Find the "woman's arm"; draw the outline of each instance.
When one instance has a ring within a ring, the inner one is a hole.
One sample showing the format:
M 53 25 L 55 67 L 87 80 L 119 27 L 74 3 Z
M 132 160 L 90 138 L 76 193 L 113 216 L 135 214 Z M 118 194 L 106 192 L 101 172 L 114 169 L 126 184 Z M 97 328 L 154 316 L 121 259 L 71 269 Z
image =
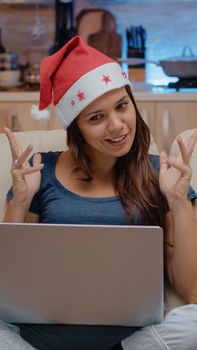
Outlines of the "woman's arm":
M 43 164 L 41 162 L 41 155 L 36 153 L 33 157 L 32 167 L 27 160 L 32 150 L 32 146 L 28 146 L 23 152 L 14 134 L 7 128 L 5 128 L 5 132 L 9 142 L 12 156 L 12 162 L 11 169 L 12 179 L 13 199 L 9 202 L 4 218 L 4 222 L 26 222 L 30 206 L 35 193 L 39 190 L 41 178 L 41 169 L 43 168 Z
M 10 200 L 7 206 L 6 212 L 3 221 L 6 222 L 14 222 L 19 223 L 23 222 L 30 223 L 38 223 L 39 221 L 39 215 L 28 211 L 26 208 L 22 208 L 21 205 L 14 201 L 14 199 L 13 199 L 11 200 Z
M 183 298 L 187 303 L 197 303 L 197 222 L 191 202 L 187 201 L 179 205 L 172 211 L 166 215 L 166 234 L 165 240 L 167 244 L 165 244 L 165 250 L 166 270 L 171 284 L 175 289 Z
M 166 256 L 166 267 L 169 279 L 172 285 L 185 300 L 190 303 L 197 303 L 197 220 L 191 202 L 187 200 L 187 195 L 189 184 L 191 179 L 192 173 L 189 163 L 197 138 L 197 129 L 184 145 L 184 143 L 181 138 L 177 138 L 181 153 L 181 157 L 174 159 L 167 159 L 165 152 L 162 152 L 160 156 L 160 187 L 167 199 L 170 211 L 166 216 L 165 248 Z

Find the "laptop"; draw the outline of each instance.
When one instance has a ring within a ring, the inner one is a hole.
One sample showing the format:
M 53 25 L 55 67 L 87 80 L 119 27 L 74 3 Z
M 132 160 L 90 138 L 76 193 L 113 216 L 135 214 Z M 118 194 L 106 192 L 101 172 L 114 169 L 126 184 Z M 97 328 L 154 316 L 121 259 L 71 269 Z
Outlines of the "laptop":
M 137 326 L 142 326 L 161 322 L 164 316 L 163 293 L 163 233 L 161 227 L 151 226 L 113 226 L 33 224 L 0 223 L 0 319 L 7 322 L 22 323 L 41 323 L 64 324 Z

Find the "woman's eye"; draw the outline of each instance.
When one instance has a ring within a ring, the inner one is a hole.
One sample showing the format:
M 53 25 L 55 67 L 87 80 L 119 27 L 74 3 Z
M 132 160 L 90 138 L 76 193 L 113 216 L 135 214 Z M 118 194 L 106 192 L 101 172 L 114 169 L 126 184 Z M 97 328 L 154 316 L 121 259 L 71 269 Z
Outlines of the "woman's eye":
M 125 102 L 118 104 L 117 107 L 118 110 L 125 109 L 127 107 L 128 103 L 129 102 Z
M 91 117 L 90 120 L 91 122 L 95 122 L 100 120 L 102 117 L 102 115 L 95 115 Z

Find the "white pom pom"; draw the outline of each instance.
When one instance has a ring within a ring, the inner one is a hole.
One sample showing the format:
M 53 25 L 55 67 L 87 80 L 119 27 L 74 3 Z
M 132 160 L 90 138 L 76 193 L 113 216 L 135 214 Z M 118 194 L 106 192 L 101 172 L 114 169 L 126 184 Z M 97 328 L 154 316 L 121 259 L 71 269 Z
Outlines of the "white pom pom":
M 47 122 L 50 118 L 50 113 L 49 109 L 39 110 L 39 109 L 37 105 L 32 105 L 31 110 L 31 112 L 30 112 L 33 119 L 37 120 L 41 122 Z

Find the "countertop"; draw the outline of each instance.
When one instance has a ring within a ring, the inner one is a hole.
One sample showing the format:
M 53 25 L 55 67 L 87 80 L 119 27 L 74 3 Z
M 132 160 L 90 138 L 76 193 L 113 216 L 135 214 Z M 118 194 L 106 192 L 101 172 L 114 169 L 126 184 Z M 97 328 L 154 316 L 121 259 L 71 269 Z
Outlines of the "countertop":
M 133 90 L 133 94 L 137 101 L 148 101 L 152 102 L 161 101 L 197 101 L 197 89 L 181 89 L 177 92 L 175 89 L 171 89 L 160 87 L 153 87 L 147 90 L 140 91 L 134 87 Z M 13 91 L 0 91 L 0 102 L 35 102 L 35 103 L 39 101 L 39 91 L 33 91 L 17 90 Z

